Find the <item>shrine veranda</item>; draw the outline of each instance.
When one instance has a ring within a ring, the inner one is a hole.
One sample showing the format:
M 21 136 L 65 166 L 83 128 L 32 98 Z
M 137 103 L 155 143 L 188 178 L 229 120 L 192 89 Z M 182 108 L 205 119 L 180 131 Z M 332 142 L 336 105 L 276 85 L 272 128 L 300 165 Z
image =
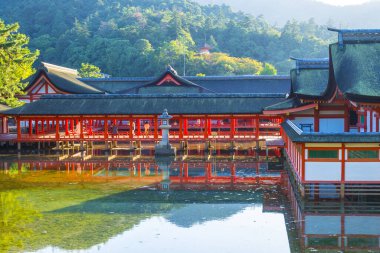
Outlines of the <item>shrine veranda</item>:
M 329 29 L 338 33 L 338 42 L 329 46 L 329 58 L 323 59 L 292 58 L 296 66 L 288 76 L 215 76 L 195 77 L 179 76 L 170 65 L 160 77 L 144 78 L 133 77 L 125 78 L 80 78 L 75 70 L 47 63 L 43 63 L 26 88 L 21 100 L 26 102 L 23 106 L 16 108 L 1 107 L 1 142 L 18 142 L 18 149 L 22 148 L 21 143 L 55 143 L 58 149 L 77 145 L 90 147 L 96 143 L 102 143 L 111 148 L 122 142 L 138 145 L 142 142 L 158 142 L 161 138 L 159 117 L 166 108 L 172 117 L 169 141 L 181 143 L 184 149 L 189 141 L 197 141 L 212 146 L 211 141 L 231 143 L 231 149 L 237 141 L 252 142 L 253 149 L 283 149 L 290 166 L 290 171 L 302 195 L 313 195 L 328 192 L 342 196 L 349 195 L 379 195 L 380 189 L 380 30 L 343 30 Z

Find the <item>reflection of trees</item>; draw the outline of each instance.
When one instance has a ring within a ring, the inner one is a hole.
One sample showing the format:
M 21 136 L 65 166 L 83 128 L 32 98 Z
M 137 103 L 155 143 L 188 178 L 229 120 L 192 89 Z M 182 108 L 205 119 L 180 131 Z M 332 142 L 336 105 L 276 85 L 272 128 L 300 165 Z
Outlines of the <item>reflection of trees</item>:
M 7 252 L 13 249 L 13 250 L 22 249 L 24 246 L 24 240 L 32 235 L 33 231 L 32 227 L 32 223 L 39 217 L 39 213 L 33 209 L 31 205 L 25 199 L 20 196 L 11 192 L 1 192 L 0 195 L 0 252 Z

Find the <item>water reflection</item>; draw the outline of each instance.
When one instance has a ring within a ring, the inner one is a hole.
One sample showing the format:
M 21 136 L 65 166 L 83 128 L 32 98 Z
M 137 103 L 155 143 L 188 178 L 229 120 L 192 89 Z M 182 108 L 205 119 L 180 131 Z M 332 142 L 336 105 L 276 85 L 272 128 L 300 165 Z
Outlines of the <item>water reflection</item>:
M 330 201 L 310 202 L 301 201 L 295 192 L 279 161 L 265 162 L 247 158 L 234 160 L 220 159 L 197 159 L 170 161 L 159 161 L 146 157 L 135 160 L 120 159 L 88 161 L 79 160 L 59 161 L 53 157 L 9 157 L 1 159 L 0 186 L 0 252 L 68 252 L 74 250 L 91 252 L 269 252 L 380 252 L 380 204 L 374 199 L 367 199 L 365 203 L 356 201 L 334 202 Z

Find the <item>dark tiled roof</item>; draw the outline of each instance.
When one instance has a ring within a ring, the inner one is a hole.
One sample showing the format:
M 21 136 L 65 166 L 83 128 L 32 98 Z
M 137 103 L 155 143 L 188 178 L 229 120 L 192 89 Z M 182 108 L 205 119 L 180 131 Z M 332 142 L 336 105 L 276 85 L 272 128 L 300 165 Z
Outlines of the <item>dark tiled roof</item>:
M 237 94 L 183 94 L 181 95 L 50 95 L 44 96 L 38 101 L 7 111 L 6 115 L 123 115 L 134 114 L 138 115 L 151 114 L 161 114 L 165 108 L 172 114 L 246 114 L 261 113 L 265 107 L 279 102 L 285 100 L 284 94 L 253 94 L 249 95 Z
M 12 108 L 8 106 L 3 104 L 0 104 L 0 113 L 8 110 Z
M 294 142 L 309 143 L 364 143 L 362 142 L 369 143 L 380 143 L 380 133 L 307 133 L 303 132 L 296 126 L 290 121 L 285 121 L 287 122 L 282 123 L 282 127 L 285 132 L 290 139 Z
M 284 76 L 278 75 L 280 76 L 207 76 L 203 77 L 189 76 L 182 77 L 189 81 L 217 93 L 264 93 L 268 92 L 268 87 L 272 87 L 269 92 L 284 93 L 282 94 L 290 93 L 290 80 L 289 76 Z M 117 94 L 124 90 L 133 90 L 133 88 L 143 85 L 154 80 L 154 77 L 123 77 L 119 78 L 113 77 L 111 78 L 81 78 L 80 80 L 99 89 L 107 91 L 109 93 Z
M 153 80 L 153 78 L 151 77 L 142 78 L 132 77 L 131 78 L 125 77 L 118 78 L 114 77 L 109 77 L 111 78 L 79 78 L 79 80 L 83 82 L 100 90 L 106 91 L 108 93 L 113 94 L 117 94 L 124 90 L 128 90 L 142 85 Z
M 289 76 L 236 76 L 226 77 L 220 76 L 222 77 L 189 77 L 188 79 L 206 88 L 214 91 L 218 93 L 265 93 L 270 92 L 286 94 L 290 94 L 290 80 Z
M 46 63 L 42 63 L 41 67 L 34 76 L 30 79 L 31 81 L 25 90 L 28 90 L 41 75 L 46 74 L 47 77 L 59 90 L 73 94 L 100 94 L 104 93 L 104 92 L 83 82 L 78 79 L 79 78 L 78 74 L 76 70 L 50 64 Z
M 346 43 L 342 46 L 337 43 L 330 45 L 330 52 L 333 66 L 334 80 L 333 80 L 346 97 L 352 101 L 359 102 L 369 102 L 380 103 L 380 43 Z
M 328 85 L 329 75 L 329 69 L 301 69 L 298 71 L 294 68 L 291 72 L 292 93 L 296 95 L 300 98 L 310 99 L 317 98 L 323 98 L 325 94 Z
M 288 109 L 296 108 L 300 106 L 305 105 L 306 104 L 301 103 L 300 99 L 296 98 L 298 97 L 292 97 L 294 98 L 290 98 L 284 101 L 282 101 L 276 104 L 268 106 L 265 109 L 265 111 L 285 110 Z
M 167 70 L 161 76 L 154 80 L 139 86 L 133 88 L 120 91 L 119 93 L 124 94 L 155 94 L 178 93 L 215 93 L 212 90 L 205 88 L 178 75 L 176 71 L 169 66 Z M 169 75 L 170 79 L 166 79 Z

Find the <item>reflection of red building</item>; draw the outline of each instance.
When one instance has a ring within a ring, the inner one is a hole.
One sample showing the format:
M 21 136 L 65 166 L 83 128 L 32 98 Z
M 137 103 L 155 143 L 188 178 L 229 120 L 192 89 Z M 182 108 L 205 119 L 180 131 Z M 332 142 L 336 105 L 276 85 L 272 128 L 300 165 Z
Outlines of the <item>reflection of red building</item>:
M 343 252 L 380 252 L 380 205 L 376 202 L 357 202 L 313 201 L 304 201 L 297 197 L 288 180 L 285 180 L 287 185 L 285 188 L 290 204 L 288 208 L 291 212 L 292 220 L 288 220 L 289 228 L 293 226 L 297 233 L 293 237 L 298 237 L 298 240 L 292 240 L 298 244 L 301 252 L 310 252 L 310 250 L 316 250 L 324 252 L 334 252 L 338 251 Z
M 2 166 L 6 172 L 16 163 L 20 173 L 40 173 L 56 171 L 64 173 L 66 175 L 80 175 L 89 180 L 100 181 L 103 179 L 119 181 L 128 180 L 142 182 L 146 182 L 151 187 L 159 189 L 159 185 L 162 180 L 166 180 L 170 182 L 170 190 L 176 190 L 190 189 L 193 190 L 216 190 L 239 189 L 252 189 L 258 187 L 274 185 L 279 185 L 283 179 L 283 172 L 279 170 L 268 169 L 268 163 L 254 162 L 173 162 L 169 167 L 169 171 L 166 172 L 156 164 L 154 160 L 135 161 L 115 160 L 110 162 L 92 161 L 39 161 L 15 160 L 13 161 L 3 161 Z M 162 178 L 168 174 L 169 178 Z

